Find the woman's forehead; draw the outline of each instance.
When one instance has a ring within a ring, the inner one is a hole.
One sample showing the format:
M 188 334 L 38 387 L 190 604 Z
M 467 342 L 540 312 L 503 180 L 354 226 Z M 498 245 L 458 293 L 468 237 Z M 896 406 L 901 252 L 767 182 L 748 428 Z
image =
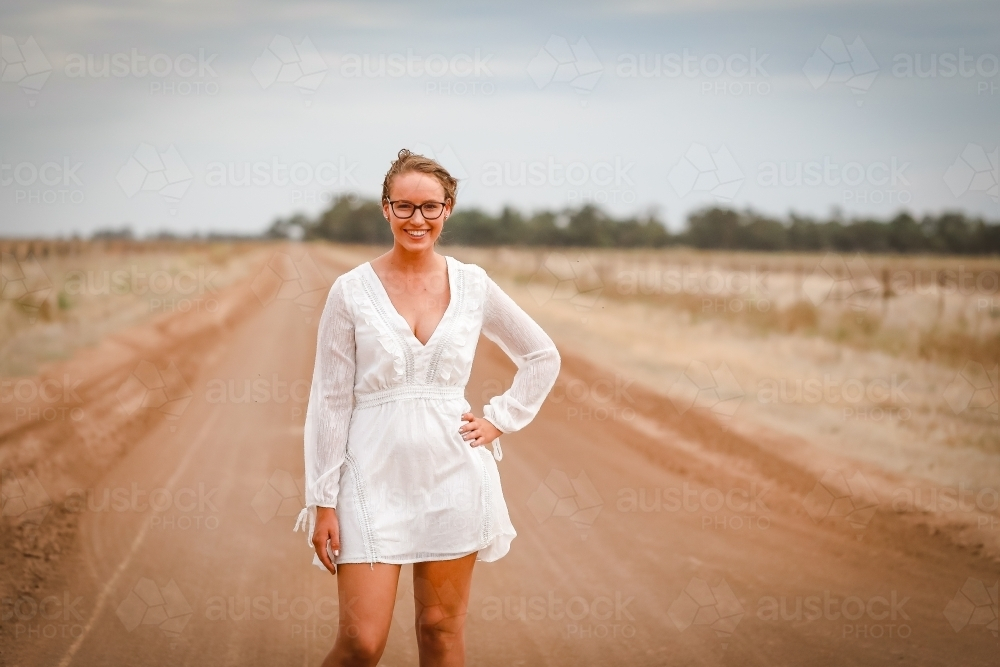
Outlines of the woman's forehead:
M 390 189 L 393 194 L 394 198 L 405 194 L 409 196 L 414 195 L 425 195 L 433 197 L 443 197 L 444 193 L 443 185 L 433 176 L 422 172 L 411 171 L 402 173 L 393 178 L 390 184 Z

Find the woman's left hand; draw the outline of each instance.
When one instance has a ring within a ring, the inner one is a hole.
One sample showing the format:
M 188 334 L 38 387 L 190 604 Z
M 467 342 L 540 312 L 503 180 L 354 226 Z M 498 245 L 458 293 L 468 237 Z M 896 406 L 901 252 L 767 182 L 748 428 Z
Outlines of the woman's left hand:
M 476 417 L 470 412 L 462 414 L 462 418 L 465 423 L 458 429 L 462 436 L 471 446 L 481 446 L 491 443 L 503 433 L 490 422 L 484 418 Z

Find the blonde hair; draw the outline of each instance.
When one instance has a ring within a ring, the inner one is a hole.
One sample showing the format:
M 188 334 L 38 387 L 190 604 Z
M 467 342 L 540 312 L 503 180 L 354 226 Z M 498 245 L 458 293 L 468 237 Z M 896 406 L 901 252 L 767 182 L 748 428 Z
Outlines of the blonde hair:
M 383 181 L 382 196 L 383 201 L 389 201 L 389 188 L 393 178 L 404 173 L 415 172 L 430 174 L 440 182 L 444 190 L 446 200 L 450 200 L 451 204 L 455 206 L 458 182 L 441 164 L 434 160 L 412 152 L 404 148 L 399 151 L 397 159 L 393 161 Z

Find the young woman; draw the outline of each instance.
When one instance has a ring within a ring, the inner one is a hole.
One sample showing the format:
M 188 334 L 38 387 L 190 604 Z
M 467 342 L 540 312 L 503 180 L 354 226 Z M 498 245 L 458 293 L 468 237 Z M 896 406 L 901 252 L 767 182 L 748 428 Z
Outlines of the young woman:
M 508 516 L 496 462 L 502 458 L 499 435 L 520 430 L 533 419 L 557 378 L 561 359 L 550 337 L 478 266 L 436 253 L 434 246 L 455 203 L 457 182 L 439 163 L 403 149 L 384 178 L 381 207 L 395 237 L 392 250 L 337 277 L 329 293 L 319 327 L 316 359 L 305 425 L 306 504 L 295 527 L 305 524 L 315 551 L 314 564 L 337 575 L 340 610 L 338 637 L 323 666 L 377 664 L 387 642 L 401 564 L 413 563 L 416 630 L 421 665 L 464 665 L 464 624 L 475 560 L 494 561 L 505 555 L 516 533 Z M 480 332 L 498 344 L 518 367 L 510 389 L 485 404 L 482 417 L 474 416 L 464 394 Z

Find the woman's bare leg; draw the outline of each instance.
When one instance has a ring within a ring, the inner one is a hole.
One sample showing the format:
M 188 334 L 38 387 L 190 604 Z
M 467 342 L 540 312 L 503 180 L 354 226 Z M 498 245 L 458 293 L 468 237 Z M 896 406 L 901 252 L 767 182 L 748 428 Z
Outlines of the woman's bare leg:
M 415 622 L 419 654 L 420 667 L 460 667 L 465 665 L 465 651 L 464 632 L 474 563 L 478 552 L 457 559 L 414 563 L 414 598 L 416 615 Z
M 390 628 L 401 565 L 375 563 L 373 567 L 366 563 L 337 565 L 339 609 L 339 621 L 338 632 L 334 647 L 322 663 L 323 667 L 376 666 L 384 651 Z

